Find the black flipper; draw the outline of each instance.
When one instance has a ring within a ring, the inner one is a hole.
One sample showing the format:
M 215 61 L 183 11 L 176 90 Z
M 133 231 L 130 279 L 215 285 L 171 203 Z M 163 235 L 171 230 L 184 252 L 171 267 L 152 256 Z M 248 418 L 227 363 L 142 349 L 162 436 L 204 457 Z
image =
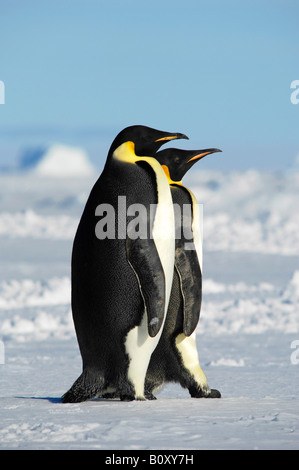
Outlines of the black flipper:
M 175 267 L 178 273 L 180 280 L 180 284 L 183 300 L 183 312 L 184 316 L 183 325 L 183 331 L 186 336 L 190 336 L 195 329 L 199 321 L 202 297 L 202 276 L 200 266 L 196 258 L 195 250 L 187 250 L 182 246 L 176 247 L 175 263 Z
M 195 329 L 198 323 L 200 314 L 202 297 L 202 272 L 193 241 L 192 223 L 193 215 L 192 200 L 189 192 L 186 188 L 173 186 L 172 189 L 172 194 L 174 202 L 179 204 L 181 211 L 177 214 L 175 210 L 176 236 L 175 265 L 180 281 L 180 285 L 183 301 L 183 312 L 184 316 L 183 325 L 183 331 L 186 336 L 190 336 Z M 189 206 L 189 210 L 185 209 Z
M 163 322 L 165 306 L 165 280 L 163 268 L 153 239 L 151 237 L 144 239 L 139 238 L 135 239 L 130 238 L 129 232 L 126 241 L 127 258 L 135 273 L 138 279 L 139 285 L 147 312 L 148 322 L 148 332 L 151 337 L 156 336 L 160 329 Z

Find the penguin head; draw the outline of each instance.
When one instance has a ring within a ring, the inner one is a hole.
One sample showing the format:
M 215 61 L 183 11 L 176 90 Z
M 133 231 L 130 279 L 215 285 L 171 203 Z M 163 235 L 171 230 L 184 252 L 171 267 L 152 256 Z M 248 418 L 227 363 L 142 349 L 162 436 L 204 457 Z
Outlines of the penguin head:
M 167 148 L 169 149 L 162 150 L 156 153 L 155 156 L 156 160 L 158 160 L 167 176 L 170 183 L 179 183 L 188 170 L 198 161 L 207 155 L 218 152 L 222 151 L 216 148 L 197 150 L 185 150 L 173 148 Z
M 108 156 L 113 154 L 114 150 L 124 143 L 129 142 L 134 143 L 134 153 L 138 156 L 153 156 L 159 149 L 162 145 L 174 139 L 188 139 L 188 137 L 181 133 L 172 133 L 154 129 L 146 126 L 138 125 L 133 125 L 122 130 L 115 138 L 110 148 Z

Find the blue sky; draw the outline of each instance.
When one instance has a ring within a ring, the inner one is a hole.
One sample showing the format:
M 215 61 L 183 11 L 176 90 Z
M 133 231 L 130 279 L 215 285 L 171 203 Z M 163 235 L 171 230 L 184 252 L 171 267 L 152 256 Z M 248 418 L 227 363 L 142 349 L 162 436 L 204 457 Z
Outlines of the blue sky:
M 205 0 L 153 0 L 149 1 L 137 0 L 0 0 L 1 21 L 0 42 L 0 79 L 5 83 L 5 104 L 0 106 L 0 163 L 13 154 L 12 148 L 41 144 L 50 140 L 85 146 L 90 149 L 93 159 L 102 161 L 115 134 L 128 125 L 143 124 L 169 131 L 185 132 L 191 140 L 179 143 L 182 148 L 218 147 L 224 151 L 201 161 L 202 168 L 239 169 L 256 168 L 265 169 L 290 168 L 299 150 L 299 106 L 291 103 L 291 81 L 299 79 L 299 2 L 295 0 Z

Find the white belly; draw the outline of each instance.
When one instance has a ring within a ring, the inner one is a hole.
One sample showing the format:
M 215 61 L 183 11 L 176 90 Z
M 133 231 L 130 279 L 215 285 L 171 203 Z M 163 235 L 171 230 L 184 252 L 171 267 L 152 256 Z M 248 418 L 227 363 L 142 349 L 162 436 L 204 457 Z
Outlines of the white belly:
M 158 333 L 155 337 L 150 337 L 148 333 L 148 324 L 146 308 L 140 325 L 133 328 L 128 334 L 125 343 L 126 351 L 130 359 L 128 374 L 128 378 L 135 387 L 135 398 L 144 399 L 144 381 L 151 355 L 158 343 L 164 326 L 172 285 L 174 265 L 175 247 L 175 226 L 173 206 L 171 194 L 168 182 L 160 165 L 153 159 L 149 159 L 155 161 L 150 163 L 156 174 L 158 186 L 158 199 L 152 233 L 159 257 L 163 268 L 165 279 L 165 296 L 164 317 L 162 325 Z

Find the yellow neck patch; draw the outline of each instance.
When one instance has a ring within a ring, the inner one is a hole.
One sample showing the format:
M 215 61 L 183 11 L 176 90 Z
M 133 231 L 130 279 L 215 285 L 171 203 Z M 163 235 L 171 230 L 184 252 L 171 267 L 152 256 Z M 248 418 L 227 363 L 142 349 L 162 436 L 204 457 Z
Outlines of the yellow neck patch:
M 182 185 L 181 181 L 173 181 L 170 176 L 169 169 L 166 165 L 161 165 L 163 169 L 169 183 L 170 184 L 175 184 L 179 185 L 183 186 Z
M 119 146 L 113 153 L 113 157 L 117 159 L 118 160 L 123 161 L 129 163 L 135 163 L 138 158 L 135 153 L 135 146 L 134 142 L 130 141 L 127 141 Z
M 140 156 L 135 155 L 135 144 L 131 141 L 127 141 L 119 146 L 113 153 L 113 157 L 118 160 L 133 164 L 140 160 L 148 162 L 155 171 L 156 173 L 161 171 L 161 166 L 167 178 L 169 184 L 173 184 L 182 185 L 181 181 L 174 181 L 171 179 L 168 167 L 165 165 L 160 165 L 158 161 L 154 157 Z

